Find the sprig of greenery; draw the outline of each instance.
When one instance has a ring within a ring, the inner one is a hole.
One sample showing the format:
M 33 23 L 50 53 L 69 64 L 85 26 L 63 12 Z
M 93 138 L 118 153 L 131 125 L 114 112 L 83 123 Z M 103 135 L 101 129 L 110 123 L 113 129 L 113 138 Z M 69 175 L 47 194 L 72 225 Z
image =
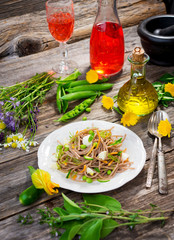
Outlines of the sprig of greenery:
M 165 84 L 170 83 L 174 84 L 174 76 L 168 73 L 164 74 L 159 80 L 161 81 L 157 81 L 153 83 L 152 83 L 157 92 L 158 96 L 158 100 L 160 105 L 161 103 L 164 107 L 168 107 L 168 104 L 173 101 L 174 101 L 174 97 L 172 97 L 172 96 L 169 92 L 165 92 Z
M 42 216 L 41 217 L 40 224 L 47 223 L 51 228 L 51 234 L 55 236 L 61 236 L 60 239 L 61 240 L 73 239 L 76 235 L 80 235 L 81 240 L 93 239 L 98 240 L 105 237 L 111 233 L 115 229 L 123 226 L 127 226 L 131 229 L 137 225 L 157 221 L 163 221 L 168 218 L 164 216 L 165 211 L 160 210 L 156 211 L 156 206 L 151 204 L 151 208 L 146 210 L 137 210 L 129 211 L 125 210 L 121 207 L 121 203 L 117 200 L 111 197 L 105 195 L 99 194 L 93 195 L 83 194 L 84 202 L 78 204 L 73 201 L 62 193 L 64 204 L 62 208 L 56 206 L 53 210 L 54 214 L 48 209 L 39 209 L 38 213 Z M 59 230 L 64 229 L 63 235 Z M 160 216 L 156 216 L 156 214 L 160 214 Z M 155 214 L 154 218 L 151 216 Z
M 17 220 L 18 223 L 21 223 L 21 225 L 25 225 L 32 224 L 34 221 L 31 215 L 28 213 L 27 215 L 23 216 L 19 215 L 19 216 Z
M 11 134 L 11 132 L 18 132 L 18 130 L 21 125 L 25 125 L 24 135 L 29 128 L 31 132 L 31 139 L 34 138 L 37 128 L 37 118 L 36 116 L 39 111 L 38 106 L 43 103 L 46 94 L 51 88 L 55 81 L 51 75 L 45 72 L 40 74 L 37 74 L 28 80 L 20 83 L 16 83 L 15 85 L 6 87 L 0 87 L 0 122 L 4 123 L 6 127 L 6 135 L 8 130 Z M 3 129 L 0 129 L 0 133 Z M 4 124 L 3 127 L 4 128 Z

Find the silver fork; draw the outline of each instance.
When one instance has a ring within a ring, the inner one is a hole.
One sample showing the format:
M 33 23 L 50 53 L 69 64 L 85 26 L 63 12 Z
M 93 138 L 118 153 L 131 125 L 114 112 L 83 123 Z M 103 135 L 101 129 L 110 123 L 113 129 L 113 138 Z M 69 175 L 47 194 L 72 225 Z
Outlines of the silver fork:
M 159 140 L 158 155 L 158 171 L 159 187 L 159 192 L 162 194 L 166 194 L 168 193 L 167 178 L 166 168 L 164 154 L 162 146 L 162 142 L 161 140 L 162 136 L 157 132 L 157 136 Z M 157 111 L 157 121 L 159 125 L 160 120 L 165 120 L 167 118 L 169 121 L 169 118 L 166 112 L 159 110 L 161 111 Z M 158 127 L 158 125 L 156 126 Z
M 167 189 L 167 179 L 166 168 L 165 164 L 164 153 L 162 147 L 161 137 L 162 137 L 158 132 L 158 125 L 161 120 L 165 120 L 167 118 L 169 121 L 169 118 L 166 112 L 160 110 L 155 112 L 154 112 L 151 117 L 148 124 L 148 130 L 151 134 L 155 136 L 159 139 L 158 154 L 158 170 L 159 188 L 159 192 L 162 194 L 167 194 L 168 190 Z M 155 156 L 155 150 L 153 149 L 154 151 L 152 155 L 153 158 L 151 158 L 150 165 L 148 172 L 148 176 L 150 179 L 150 181 L 147 177 L 147 181 L 146 186 L 149 187 L 149 181 L 151 186 L 152 179 L 155 166 L 156 159 Z M 155 138 L 154 148 L 157 141 Z

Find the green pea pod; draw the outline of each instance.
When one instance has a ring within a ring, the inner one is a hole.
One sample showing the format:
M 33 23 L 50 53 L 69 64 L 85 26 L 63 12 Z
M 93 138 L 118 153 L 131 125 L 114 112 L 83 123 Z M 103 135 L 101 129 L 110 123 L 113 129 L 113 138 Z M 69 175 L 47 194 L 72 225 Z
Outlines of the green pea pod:
M 68 101 L 64 100 L 62 100 L 62 107 L 63 113 L 65 113 L 68 107 Z M 63 86 L 61 90 L 63 90 L 61 92 L 63 97 L 65 94 L 66 96 L 64 88 Z
M 57 120 L 55 121 L 64 122 L 65 122 L 79 115 L 83 112 L 84 112 L 86 108 L 87 108 L 95 101 L 96 97 L 97 96 L 92 96 L 94 97 L 91 97 L 85 100 L 78 105 L 73 109 L 70 111 L 66 113 L 60 118 Z
M 86 85 L 78 86 L 71 88 L 67 89 L 66 91 L 70 92 L 71 93 L 83 91 L 102 91 L 107 90 L 111 88 L 112 88 L 113 84 L 109 83 L 105 83 L 101 84 L 96 84 Z
M 74 72 L 65 78 L 60 81 L 71 81 L 77 79 L 81 74 L 77 68 Z
M 94 91 L 81 91 L 77 92 L 71 93 L 65 95 L 61 97 L 62 100 L 71 101 L 80 99 L 87 98 L 92 96 L 96 96 L 98 93 Z
M 69 84 L 69 86 L 70 88 L 83 85 L 89 85 L 89 83 L 85 80 L 77 80 L 79 81 L 74 81 Z
M 62 86 L 60 85 L 58 85 L 57 89 L 56 98 L 56 102 L 59 113 L 61 113 L 62 107 L 61 98 L 60 100 L 61 96 L 61 92 Z

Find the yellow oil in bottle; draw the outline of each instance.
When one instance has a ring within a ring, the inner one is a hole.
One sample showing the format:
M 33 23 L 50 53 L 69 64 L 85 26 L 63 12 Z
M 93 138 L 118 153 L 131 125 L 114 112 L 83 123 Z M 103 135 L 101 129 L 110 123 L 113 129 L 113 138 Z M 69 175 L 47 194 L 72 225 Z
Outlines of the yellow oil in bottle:
M 136 83 L 137 84 L 133 84 L 132 85 L 131 80 L 124 84 L 122 88 L 120 89 L 117 100 L 118 105 L 120 109 L 124 112 L 132 112 L 136 114 L 137 115 L 142 116 L 150 113 L 154 111 L 158 104 L 158 99 L 156 91 L 150 82 L 141 77 L 138 77 Z
M 158 104 L 158 98 L 156 90 L 150 82 L 146 80 L 145 73 L 145 65 L 149 59 L 149 57 L 144 52 L 140 54 L 142 55 L 143 54 L 140 59 L 143 59 L 142 62 L 137 62 L 133 59 L 132 55 L 128 57 L 128 59 L 131 63 L 131 79 L 122 86 L 119 91 L 117 101 L 119 108 L 124 112 L 132 112 L 136 114 L 136 115 L 143 116 L 148 114 L 154 111 Z

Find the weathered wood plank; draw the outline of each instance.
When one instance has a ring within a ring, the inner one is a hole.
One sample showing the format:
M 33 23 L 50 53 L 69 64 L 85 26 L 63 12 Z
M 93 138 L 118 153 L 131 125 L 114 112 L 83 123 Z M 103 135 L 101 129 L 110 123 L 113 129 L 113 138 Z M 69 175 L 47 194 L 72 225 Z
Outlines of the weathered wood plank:
M 173 158 L 174 150 L 166 155 L 168 171 L 169 193 L 166 197 L 158 194 L 158 184 L 156 171 L 155 173 L 153 185 L 150 190 L 145 190 L 145 185 L 147 170 L 148 165 L 146 163 L 145 167 L 139 175 L 133 180 L 122 187 L 118 189 L 105 193 L 105 194 L 116 198 L 122 203 L 122 207 L 129 210 L 134 209 L 144 209 L 149 208 L 149 204 L 152 203 L 157 205 L 163 209 L 172 209 L 174 206 L 174 202 L 171 200 L 174 199 L 174 173 L 172 170 L 174 166 Z M 23 215 L 28 213 L 33 214 L 34 218 L 38 219 L 35 213 L 37 208 L 61 206 L 63 202 L 62 197 L 58 196 L 49 201 L 49 203 L 46 202 L 27 211 L 25 211 L 26 207 L 19 206 L 13 212 L 14 216 L 8 218 L 1 221 L 0 231 L 2 239 L 8 240 L 11 239 L 45 239 L 43 240 L 50 239 L 49 231 L 46 225 L 40 227 L 37 223 L 27 226 L 20 226 L 16 221 L 20 212 L 24 210 Z M 105 239 L 114 239 L 119 240 L 123 239 L 130 240 L 144 240 L 149 239 L 156 240 L 157 235 L 159 240 L 165 240 L 174 238 L 173 224 L 174 224 L 174 218 L 171 216 L 164 227 L 165 228 L 160 229 L 160 223 L 155 223 L 146 225 L 138 226 L 131 232 L 126 228 L 117 229 L 109 236 Z M 80 202 L 82 198 L 81 194 L 76 193 L 69 191 L 65 191 L 61 189 L 60 192 L 64 192 L 67 196 L 76 201 Z M 19 181 L 23 186 L 24 182 L 27 178 L 25 175 L 26 172 L 16 172 L 16 179 L 18 174 L 20 174 L 21 178 Z M 9 200 L 4 208 L 6 207 L 11 210 L 12 206 L 11 207 L 12 201 Z M 15 202 L 18 205 L 18 200 L 16 196 Z M 6 168 L 7 174 L 9 174 L 9 170 Z M 6 195 L 8 192 L 3 192 L 5 193 L 1 195 Z M 27 184 L 31 181 L 27 180 Z M 14 165 L 15 169 L 18 167 Z M 8 190 L 13 191 L 12 188 Z M 26 158 L 26 163 L 28 160 Z M 17 192 L 14 191 L 16 195 Z M 13 195 L 14 193 L 10 194 Z
M 26 80 L 32 76 L 36 74 L 36 72 L 41 73 L 39 72 L 49 71 L 56 65 L 59 58 L 59 48 L 54 48 L 56 49 L 51 49 L 47 51 L 41 52 L 37 54 L 34 54 L 20 58 L 14 59 L 10 59 L 6 61 L 0 61 L 0 81 L 1 85 L 6 86 L 11 85 L 19 81 L 20 82 Z M 84 40 L 73 44 L 68 45 L 69 54 L 69 58 L 77 62 L 80 70 L 84 72 L 90 67 L 89 56 L 89 38 Z M 134 27 L 124 28 L 125 46 L 125 61 L 121 77 L 127 75 L 126 81 L 129 79 L 130 64 L 129 66 L 127 59 L 127 54 L 136 46 L 140 45 L 140 41 L 136 31 L 137 31 L 137 26 L 132 26 Z M 166 66 L 162 68 L 158 66 L 154 67 L 156 72 L 152 73 L 154 68 L 153 65 L 149 65 L 149 71 L 147 71 L 147 75 L 148 73 L 154 82 L 157 77 L 157 72 L 159 76 L 168 71 L 172 71 L 172 67 L 167 68 Z
M 57 47 L 58 43 L 54 40 L 49 31 L 47 26 L 45 10 L 37 12 L 33 12 L 20 16 L 21 12 L 19 12 L 19 16 L 9 18 L 8 21 L 5 19 L 1 21 L 0 30 L 1 34 L 0 39 L 0 58 L 3 58 L 7 56 L 15 57 L 19 57 L 28 55 L 53 48 Z M 137 24 L 142 20 L 153 15 L 165 13 L 165 7 L 163 1 L 154 0 L 150 1 L 146 0 L 137 0 L 131 1 L 125 0 L 123 1 L 119 1 L 118 8 L 118 13 L 123 27 L 135 25 Z M 94 20 L 96 15 L 97 7 L 97 1 L 93 0 L 89 1 L 75 1 L 75 29 L 72 37 L 70 43 L 90 36 L 91 31 Z M 19 10 L 21 6 L 26 5 L 25 1 L 20 1 L 20 3 L 14 3 L 14 8 L 15 6 Z M 7 3 L 3 1 L 3 8 L 11 2 L 7 1 Z M 36 1 L 33 5 L 35 7 L 40 1 Z
M 0 64 L 0 74 L 2 74 L 1 79 L 5 80 L 0 83 L 5 86 L 11 85 L 18 81 L 23 81 L 35 74 L 39 69 L 39 72 L 51 70 L 52 66 L 57 62 L 58 57 L 56 52 L 52 49 L 38 54 L 28 56 L 21 58 L 8 61 Z M 51 132 L 61 126 L 61 124 L 52 121 L 59 117 L 56 107 L 55 101 L 56 85 L 49 95 L 50 96 L 45 104 L 41 107 L 41 111 L 38 117 L 39 123 L 39 127 L 36 138 L 37 141 L 40 142 Z M 130 77 L 130 65 L 126 58 L 127 54 L 136 46 L 140 44 L 139 39 L 136 32 L 136 26 L 124 29 L 126 51 L 125 62 L 122 73 L 118 76 L 112 78 L 111 82 L 115 83 L 114 84 L 113 90 L 108 93 L 107 95 L 112 97 L 116 95 L 119 89 Z M 70 59 L 75 55 L 74 59 L 78 64 L 83 74 L 81 78 L 85 78 L 85 72 L 87 71 L 89 64 L 89 38 L 78 43 L 74 43 L 69 46 L 70 50 Z M 117 113 L 113 112 L 107 112 L 102 109 L 101 104 L 101 98 L 92 105 L 92 111 L 87 119 L 95 119 L 97 114 L 98 118 L 102 120 L 106 120 L 112 122 L 120 122 L 120 117 Z M 147 78 L 151 81 L 155 81 L 165 72 L 174 70 L 171 68 L 163 68 L 152 65 L 147 65 Z M 147 158 L 149 158 L 150 148 L 151 150 L 152 139 L 147 138 L 147 136 L 143 134 L 147 127 L 147 123 L 144 119 L 142 122 L 143 130 L 142 132 L 142 127 L 133 126 L 132 128 L 143 140 L 145 146 L 147 150 L 148 154 Z M 14 158 L 14 150 L 7 149 L 3 151 L 3 155 L 0 155 L 0 162 L 7 162 Z M 172 148 L 174 139 L 173 137 L 169 146 L 167 140 L 164 141 L 164 147 L 165 151 L 170 151 Z M 20 156 L 25 156 L 25 152 L 15 151 L 16 160 Z M 169 108 L 167 111 L 171 119 L 174 118 L 173 113 Z M 84 114 L 75 119 L 74 121 L 80 121 L 85 113 Z M 31 153 L 36 152 L 36 148 L 31 149 Z M 71 108 L 75 105 L 70 105 Z M 48 117 L 47 112 L 50 112 Z M 80 57 L 83 56 L 83 59 Z

